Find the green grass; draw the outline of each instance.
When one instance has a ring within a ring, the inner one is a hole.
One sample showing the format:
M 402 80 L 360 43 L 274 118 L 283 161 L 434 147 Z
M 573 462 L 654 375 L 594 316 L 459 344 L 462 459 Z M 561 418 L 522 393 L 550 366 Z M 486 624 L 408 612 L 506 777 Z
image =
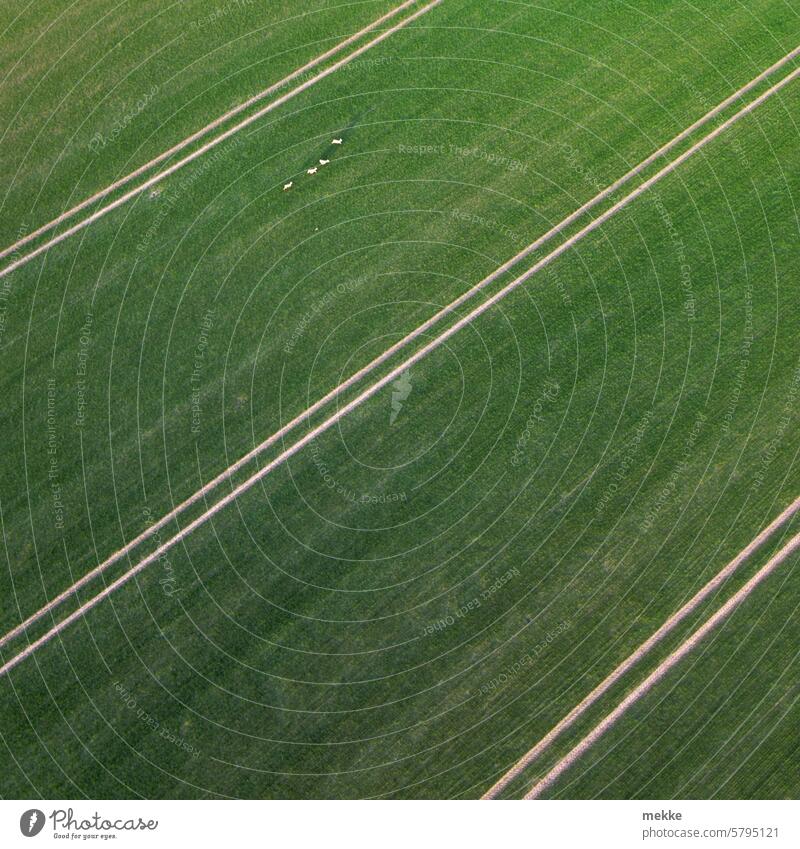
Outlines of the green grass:
M 678 252 L 650 193 L 411 370 L 411 392 L 392 425 L 389 387 L 304 451 L 0 683 L 7 768 L 0 793 L 13 796 L 475 797 L 798 494 L 796 407 L 781 426 L 800 352 L 792 319 L 797 304 L 797 91 L 790 87 L 664 181 L 656 191 L 685 245 L 694 305 L 689 321 Z M 167 180 L 160 198 L 142 197 L 13 274 L 3 338 L 0 505 L 7 568 L 0 579 L 3 633 L 359 366 L 475 282 L 796 44 L 800 25 L 785 4 L 770 1 L 692 8 L 681 2 L 525 4 L 453 0 L 367 54 L 372 62 L 334 75 L 264 120 L 213 161 L 201 160 Z M 648 796 L 796 796 L 796 778 L 777 766 L 796 752 L 796 735 L 751 731 L 717 769 L 721 739 L 749 716 L 773 681 L 766 708 L 777 719 L 800 679 L 797 661 L 785 650 L 744 680 L 740 697 L 709 702 L 696 694 L 717 659 L 732 659 L 718 694 L 732 692 L 735 670 L 748 673 L 796 606 L 797 582 L 788 564 L 698 659 L 668 681 L 565 779 L 563 795 L 636 795 L 646 774 Z M 208 120 L 390 6 L 369 2 L 337 15 L 275 25 L 275 61 L 258 50 L 257 20 L 227 20 L 218 55 L 185 41 L 161 58 L 179 81 L 97 167 L 75 150 L 47 183 L 43 171 L 101 95 L 87 84 L 59 117 L 60 133 L 24 161 L 3 143 L 2 174 L 23 168 L 4 209 L 2 232 L 12 235 L 36 194 L 35 223 Z M 64 528 L 55 525 L 48 450 L 48 379 L 55 387 L 56 478 L 64 506 Z M 564 623 L 570 626 L 523 672 L 486 695 L 487 685 Z M 11 130 L 29 147 L 36 112 L 54 108 L 44 88 Z M 514 465 L 511 457 L 548 380 L 559 382 Z M 166 43 L 189 11 L 143 21 Z M 600 703 L 551 757 L 563 752 L 616 702 Z M 708 603 L 652 658 L 649 668 L 714 609 Z M 86 348 L 85 421 L 78 428 L 78 365 Z M 44 44 L 20 61 L 37 77 L 50 58 Z M 512 569 L 519 572 L 464 616 L 456 614 Z M 615 493 L 611 489 L 643 420 L 649 422 Z M 14 60 L 36 28 L 29 22 L 5 49 Z M 193 60 L 217 77 L 252 68 L 209 90 Z M 312 180 L 301 177 L 306 167 L 331 152 L 335 161 Z M 455 149 L 474 148 L 522 165 L 511 169 Z M 2 87 L 2 114 L 14 114 L 23 96 Z M 50 38 L 65 45 L 87 28 L 78 22 Z M 393 496 L 383 504 L 355 503 L 348 493 Z M 202 333 L 208 340 L 197 380 L 192 375 Z M 724 591 L 723 598 L 758 568 L 755 560 Z M 763 779 L 736 768 L 751 754 Z M 679 738 L 647 748 L 678 722 Z M 765 463 L 765 447 L 779 433 L 776 454 Z M 193 390 L 200 390 L 200 416 L 192 416 Z M 113 87 L 102 65 L 97 85 Z
M 50 1 L 38 4 L 35 15 L 3 13 L 0 24 L 4 84 L 0 88 L 0 125 L 4 128 L 0 163 L 4 179 L 0 236 L 4 245 L 16 240 L 20 224 L 32 229 L 164 151 L 237 104 L 274 83 L 397 5 L 383 0 L 319 1 L 301 8 L 286 0 L 264 4 L 259 2 L 217 3 L 201 0 L 167 4 L 156 2 L 95 2 L 77 5 Z

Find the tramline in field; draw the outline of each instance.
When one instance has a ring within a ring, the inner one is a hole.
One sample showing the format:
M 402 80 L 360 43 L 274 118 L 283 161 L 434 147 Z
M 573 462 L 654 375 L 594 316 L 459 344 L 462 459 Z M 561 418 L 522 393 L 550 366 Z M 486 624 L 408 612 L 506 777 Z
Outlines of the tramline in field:
M 258 6 L 210 17 L 204 0 L 173 7 L 104 8 L 89 6 L 10 17 L 0 25 L 11 87 L 2 87 L 1 342 L 7 366 L 0 501 L 5 557 L 0 634 L 3 741 L 12 758 L 3 794 L 101 797 L 404 798 L 785 797 L 797 783 L 786 767 L 797 710 L 796 597 L 800 360 L 795 331 L 798 21 L 774 0 L 701 9 L 676 3 L 527 5 L 462 1 Z M 119 133 L 108 129 L 141 90 L 152 94 Z

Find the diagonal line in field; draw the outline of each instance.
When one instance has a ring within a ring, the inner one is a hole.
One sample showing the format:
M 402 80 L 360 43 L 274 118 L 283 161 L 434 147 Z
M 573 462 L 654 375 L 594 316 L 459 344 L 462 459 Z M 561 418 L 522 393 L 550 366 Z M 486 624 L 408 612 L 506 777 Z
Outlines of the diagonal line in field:
M 798 55 L 800 51 L 800 45 L 713 108 L 703 116 L 545 233 L 473 287 L 448 304 L 396 343 L 391 346 L 228 467 L 136 537 L 131 540 L 21 623 L 0 638 L 1 648 L 88 583 L 101 574 L 209 494 L 222 483 L 232 478 L 234 474 L 266 451 L 293 430 L 427 331 L 571 225 L 638 175 L 654 162 L 666 155 L 698 129 L 706 125 L 728 106 Z
M 800 496 L 767 526 L 718 573 L 701 588 L 691 599 L 672 615 L 645 641 L 637 648 L 560 721 L 481 797 L 486 800 L 495 798 L 507 788 L 515 779 L 555 742 L 558 737 L 576 723 L 584 713 L 618 682 L 629 670 L 641 660 L 732 576 L 739 566 L 800 511 Z
M 93 195 L 47 224 L 30 233 L 15 243 L 0 251 L 0 259 L 4 259 L 81 211 L 185 148 L 228 120 L 308 71 L 419 0 L 408 0 L 401 5 L 328 51 L 223 115 L 186 139 L 119 180 Z M 526 248 L 507 263 L 507 267 L 526 257 L 545 241 L 566 227 L 624 185 L 631 179 L 711 120 L 736 101 L 798 56 L 800 51 L 798 46 L 743 86 L 588 202 L 573 213 L 549 233 Z M 38 251 L 20 259 L 19 263 L 13 263 L 0 271 L 0 279 L 42 251 L 58 243 L 53 239 Z M 415 15 L 397 25 L 391 32 L 404 26 L 415 17 L 429 11 L 428 6 Z M 65 238 L 89 224 L 83 224 L 63 234 Z M 282 102 L 300 91 L 302 87 L 287 95 Z M 325 76 L 320 74 L 308 83 L 312 84 Z M 345 64 L 355 57 L 354 53 L 340 64 Z M 375 40 L 364 48 L 368 49 L 379 41 Z M 147 183 L 141 190 L 146 190 L 152 183 Z M 115 206 L 100 212 L 111 211 Z M 275 107 L 271 104 L 267 111 Z
M 124 194 L 119 198 L 13 262 L 0 271 L 0 279 L 7 275 L 71 236 L 79 232 L 217 146 L 243 129 L 276 109 L 360 56 L 367 51 L 441 4 L 444 0 L 432 0 L 424 6 L 335 63 L 268 104 L 175 163 Z M 0 252 L 0 259 L 13 253 L 36 237 L 48 231 L 95 201 L 101 198 L 149 168 L 152 162 L 137 171 L 77 206 L 60 217 Z M 153 161 L 159 162 L 206 133 L 208 127 L 204 129 Z M 251 101 L 250 105 L 268 94 L 262 92 Z M 222 122 L 237 111 L 233 110 L 214 124 Z M 303 69 L 298 69 L 289 79 L 303 73 Z M 282 81 L 271 88 L 281 87 L 286 81 Z M 363 31 L 350 38 L 355 39 L 368 30 Z M 395 13 L 410 4 L 404 3 Z M 378 20 L 369 29 L 378 25 Z
M 357 396 L 287 449 L 280 454 L 141 561 L 11 659 L 0 668 L 1 677 L 83 615 L 206 522 L 226 506 L 252 487 L 318 436 L 322 434 L 404 372 L 532 277 L 643 194 L 651 187 L 670 174 L 680 165 L 799 76 L 799 68 L 793 71 L 694 144 L 678 157 L 576 233 L 518 277 L 459 320 Z
M 784 546 L 738 591 L 715 613 L 695 631 L 644 680 L 633 690 L 584 738 L 541 779 L 533 787 L 525 796 L 526 800 L 538 798 L 578 759 L 634 704 L 659 682 L 713 630 L 724 622 L 746 598 L 788 558 L 800 549 L 800 532 Z

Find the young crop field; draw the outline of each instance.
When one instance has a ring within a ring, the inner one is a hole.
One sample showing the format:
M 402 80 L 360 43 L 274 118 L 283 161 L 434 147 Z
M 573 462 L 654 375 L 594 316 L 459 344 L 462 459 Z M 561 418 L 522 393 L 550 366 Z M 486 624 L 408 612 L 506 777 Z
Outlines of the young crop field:
M 189 0 L 185 3 L 49 0 L 0 8 L 0 531 L 0 798 L 785 799 L 800 793 L 800 13 L 796 0 L 410 0 Z

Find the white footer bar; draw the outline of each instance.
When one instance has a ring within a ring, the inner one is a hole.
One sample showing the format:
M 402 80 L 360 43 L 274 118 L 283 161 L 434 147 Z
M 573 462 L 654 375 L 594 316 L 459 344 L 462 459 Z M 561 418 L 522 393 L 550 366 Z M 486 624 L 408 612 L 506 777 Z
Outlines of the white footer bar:
M 0 801 L 0 845 L 7 847 L 73 842 L 140 847 L 213 846 L 234 847 L 321 847 L 325 849 L 403 849 L 440 846 L 488 849 L 512 841 L 521 848 L 586 846 L 595 849 L 630 847 L 795 847 L 800 846 L 800 803 L 793 801 L 712 801 L 661 802 L 619 801 L 453 802 L 212 801 Z

